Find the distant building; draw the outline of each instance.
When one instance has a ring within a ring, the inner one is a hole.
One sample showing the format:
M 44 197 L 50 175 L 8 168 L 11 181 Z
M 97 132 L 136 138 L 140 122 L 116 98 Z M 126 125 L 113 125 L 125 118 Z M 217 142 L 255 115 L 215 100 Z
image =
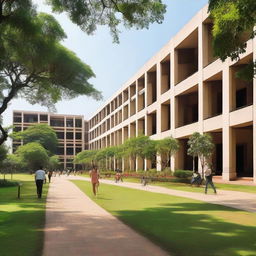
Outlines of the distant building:
M 256 183 L 256 79 L 252 82 L 247 82 L 236 78 L 236 72 L 242 69 L 244 65 L 256 60 L 256 38 L 250 39 L 244 35 L 247 42 L 247 48 L 238 61 L 232 61 L 228 59 L 224 62 L 214 57 L 212 49 L 212 31 L 213 23 L 207 11 L 207 5 L 195 15 L 190 22 L 186 25 L 154 56 L 109 99 L 92 117 L 89 121 L 89 148 L 93 150 L 121 144 L 127 139 L 142 134 L 148 135 L 153 139 L 161 139 L 172 135 L 179 141 L 180 150 L 171 161 L 171 167 L 177 169 L 192 169 L 192 158 L 187 155 L 187 143 L 189 136 L 196 131 L 202 133 L 206 132 L 211 134 L 215 145 L 213 157 L 213 167 L 217 175 L 222 176 L 222 180 L 231 180 L 240 177 L 253 177 Z M 155 161 L 144 161 L 138 157 L 136 161 L 136 169 L 162 168 L 159 163 L 155 167 Z M 129 162 L 117 160 L 114 168 L 129 169 Z
M 58 139 L 58 145 L 56 155 L 58 155 L 63 168 L 76 168 L 75 164 L 73 164 L 73 160 L 75 155 L 85 149 L 88 149 L 88 122 L 84 120 L 84 117 L 80 115 L 69 115 L 55 114 L 44 112 L 21 111 L 15 110 L 13 113 L 13 121 L 14 131 L 23 131 L 30 126 L 38 123 L 47 124 L 53 128 L 56 132 Z M 19 140 L 13 140 L 12 145 L 14 153 L 17 147 L 23 144 L 23 142 Z

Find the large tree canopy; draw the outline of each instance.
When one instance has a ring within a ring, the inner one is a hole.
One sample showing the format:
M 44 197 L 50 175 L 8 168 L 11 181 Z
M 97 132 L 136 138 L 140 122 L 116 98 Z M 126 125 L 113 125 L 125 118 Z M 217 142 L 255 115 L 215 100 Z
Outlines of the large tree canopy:
M 254 31 L 254 27 L 256 23 L 256 0 L 209 0 L 209 10 L 213 19 L 214 23 L 213 30 L 213 46 L 215 55 L 221 58 L 222 61 L 229 57 L 233 60 L 239 59 L 239 55 L 245 52 L 246 48 L 246 40 L 255 37 L 256 31 Z M 251 62 L 244 71 L 241 76 L 248 80 L 253 78 L 256 74 L 256 63 Z
M 50 108 L 58 101 L 64 98 L 69 99 L 81 95 L 91 96 L 97 99 L 100 98 L 100 94 L 88 81 L 94 74 L 90 67 L 82 62 L 75 54 L 61 45 L 59 41 L 66 36 L 60 26 L 52 16 L 45 14 L 39 14 L 31 18 L 31 26 L 34 30 L 30 34 L 26 34 L 23 30 L 17 29 L 7 23 L 3 22 L 0 26 L 0 48 L 1 53 L 0 62 L 0 115 L 5 111 L 10 101 L 15 97 L 22 97 L 32 104 L 38 103 Z M 7 131 L 0 126 L 2 134 L 0 141 L 0 145 L 7 139 Z
M 22 97 L 33 104 L 38 103 L 52 108 L 55 103 L 64 98 L 70 99 L 79 95 L 86 95 L 99 99 L 101 95 L 88 81 L 94 74 L 90 67 L 81 61 L 75 54 L 64 47 L 60 43 L 66 36 L 58 22 L 50 15 L 42 13 L 38 14 L 32 0 L 0 0 L 0 7 L 0 116 L 5 111 L 10 101 L 15 97 Z M 54 12 L 67 12 L 72 22 L 76 23 L 84 31 L 90 34 L 96 29 L 98 25 L 108 25 L 115 41 L 118 42 L 118 25 L 122 22 L 126 27 L 147 28 L 150 23 L 156 22 L 160 23 L 166 10 L 166 6 L 161 3 L 161 0 L 133 0 L 129 1 L 117 0 L 113 1 L 109 0 L 104 0 L 100 1 L 94 0 L 47 0 Z M 0 145 L 7 139 L 8 133 L 0 124 Z
M 37 124 L 27 128 L 26 130 L 14 133 L 13 135 L 14 139 L 22 139 L 24 144 L 26 144 L 32 142 L 36 142 L 42 145 L 49 153 L 54 154 L 56 150 L 58 142 L 57 136 L 56 133 L 53 128 L 46 124 Z
M 29 168 L 29 170 L 35 170 L 41 166 L 46 167 L 48 163 L 49 159 L 47 152 L 43 146 L 36 142 L 31 142 L 33 143 L 30 143 L 20 146 L 15 153 L 15 154 L 19 160 L 20 158 L 21 164 L 25 167 Z
M 109 28 L 115 42 L 118 42 L 118 37 L 119 31 L 118 27 L 121 23 L 127 28 L 135 27 L 136 29 L 148 28 L 150 24 L 155 22 L 160 23 L 163 21 L 166 10 L 166 5 L 160 0 L 80 0 L 45 0 L 52 7 L 52 11 L 58 13 L 66 12 L 67 13 L 71 21 L 79 26 L 84 31 L 88 34 L 92 34 L 96 30 L 98 25 L 107 25 Z M 18 29 L 30 28 L 29 30 L 25 29 L 27 34 L 29 33 L 31 24 L 30 21 L 30 16 L 37 12 L 32 0 L 0 0 L 0 22 L 7 22 Z
M 109 28 L 115 42 L 119 41 L 118 35 L 119 33 L 118 27 L 121 23 L 127 28 L 134 27 L 138 29 L 148 28 L 150 24 L 155 22 L 160 23 L 163 21 L 166 10 L 166 7 L 161 0 L 90 0 L 47 0 L 47 3 L 51 5 L 54 12 L 60 13 L 64 11 L 67 12 L 72 22 L 80 26 L 82 30 L 89 34 L 93 33 L 96 29 L 98 25 L 108 25 Z

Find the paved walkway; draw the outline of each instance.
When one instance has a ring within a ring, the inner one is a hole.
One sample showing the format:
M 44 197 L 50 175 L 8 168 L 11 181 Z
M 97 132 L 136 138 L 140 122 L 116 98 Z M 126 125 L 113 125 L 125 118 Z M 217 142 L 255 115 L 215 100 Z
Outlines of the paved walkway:
M 53 181 L 50 186 L 48 194 L 46 210 L 45 243 L 44 242 L 43 256 L 121 256 L 167 256 L 168 254 L 160 248 L 128 227 L 96 204 L 91 200 L 78 188 L 64 177 L 53 177 Z
M 112 180 L 107 180 L 101 179 L 100 182 L 108 184 L 114 185 L 131 188 L 152 192 L 160 193 L 189 198 L 199 200 L 210 203 L 222 205 L 231 207 L 251 212 L 256 212 L 256 194 L 235 191 L 221 190 L 217 190 L 217 195 L 213 194 L 203 194 L 204 190 L 202 187 L 202 193 L 192 192 L 181 191 L 173 189 L 166 188 L 158 186 L 146 185 L 148 186 L 143 186 L 139 183 L 123 182 L 116 183 Z M 70 179 L 78 179 L 89 180 L 89 178 L 82 177 L 76 176 L 71 176 Z M 208 189 L 211 190 L 211 188 Z

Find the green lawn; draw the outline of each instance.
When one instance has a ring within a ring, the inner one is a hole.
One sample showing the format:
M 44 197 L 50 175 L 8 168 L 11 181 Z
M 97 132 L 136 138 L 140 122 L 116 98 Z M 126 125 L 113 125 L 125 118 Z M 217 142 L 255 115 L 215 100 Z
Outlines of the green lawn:
M 21 193 L 21 199 L 17 199 L 17 187 L 0 188 L 0 256 L 37 256 L 41 255 L 43 244 L 43 230 L 45 219 L 45 203 L 48 187 L 49 186 L 44 184 L 42 199 L 37 199 L 35 182 L 34 181 L 34 175 L 16 174 L 12 178 L 22 182 Z M 8 180 L 11 177 L 7 176 Z
M 167 188 L 185 191 L 202 193 L 204 191 L 204 187 L 194 187 L 196 186 L 191 187 L 190 184 L 181 183 L 167 182 L 154 182 L 150 185 L 153 185 L 162 186 Z M 225 184 L 215 183 L 216 189 L 225 190 L 237 191 L 244 192 L 252 193 L 256 193 L 256 186 L 238 185 L 229 184 Z M 213 191 L 211 187 L 208 188 L 209 193 L 212 193 Z
M 164 248 L 173 255 L 180 256 L 256 256 L 256 242 L 255 238 L 256 230 L 256 214 L 217 205 L 204 203 L 199 201 L 178 197 L 142 191 L 103 184 L 100 185 L 100 192 L 97 198 L 92 195 L 91 184 L 85 181 L 73 181 L 76 185 L 102 207 L 129 225 L 133 228 Z

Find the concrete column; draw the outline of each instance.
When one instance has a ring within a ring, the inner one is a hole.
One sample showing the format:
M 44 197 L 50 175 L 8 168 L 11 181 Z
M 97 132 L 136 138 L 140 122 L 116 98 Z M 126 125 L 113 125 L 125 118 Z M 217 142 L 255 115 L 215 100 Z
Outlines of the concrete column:
M 82 141 L 82 152 L 85 148 L 85 121 L 82 117 L 82 127 L 81 125 L 82 131 L 82 137 L 81 135 Z M 89 133 L 90 128 L 89 123 L 89 121 L 87 125 L 88 129 L 87 131 L 88 133 L 88 141 L 86 142 L 89 142 L 91 138 L 90 139 L 91 133 Z
M 148 75 L 146 71 L 145 76 L 145 85 L 144 83 L 145 89 L 145 94 L 144 92 L 145 96 L 145 109 L 148 105 L 148 85 L 147 87 L 148 79 Z
M 159 103 L 159 100 L 161 96 L 161 64 L 159 61 L 156 66 L 157 71 L 156 69 L 157 81 L 156 79 L 157 85 L 157 100 Z M 161 134 L 161 117 L 162 119 L 161 112 L 161 104 L 157 104 L 156 115 L 156 128 L 157 126 L 156 134 Z M 157 156 L 156 162 L 157 160 L 156 167 L 157 171 L 161 171 L 161 157 L 162 156 L 158 155 Z
M 135 113 L 138 113 L 139 110 L 138 109 L 139 96 L 138 92 L 139 92 L 138 84 L 138 80 L 136 80 L 135 90 L 136 100 L 135 109 Z
M 256 78 L 254 78 L 253 85 L 253 178 L 255 184 L 256 182 Z M 256 38 L 254 38 L 253 41 L 253 57 L 254 63 L 256 60 Z M 254 27 L 254 30 L 256 30 L 256 27 Z
M 129 85 L 128 90 L 128 119 L 130 117 L 131 113 L 131 90 Z
M 202 22 L 199 26 L 198 31 L 198 54 L 198 113 L 199 131 L 201 133 L 203 133 L 203 109 L 204 104 L 203 91 L 204 90 L 203 85 L 203 26 Z
M 222 176 L 223 180 L 231 180 L 236 178 L 235 154 L 235 136 L 234 131 L 229 125 L 229 120 L 230 102 L 232 93 L 231 88 L 232 88 L 231 81 L 231 72 L 229 67 L 227 64 L 224 66 L 223 75 L 223 171 Z
M 203 84 L 203 24 L 201 23 L 198 28 L 198 123 L 199 133 L 203 133 L 203 115 L 204 107 L 203 109 L 204 104 L 203 89 L 204 91 Z M 198 157 L 198 169 L 200 173 L 202 173 L 202 169 L 200 160 Z
M 148 136 L 148 116 L 146 113 L 145 118 L 145 135 Z M 149 160 L 145 159 L 144 162 L 144 169 L 145 171 L 151 167 L 151 164 Z
M 162 168 L 161 163 L 161 155 L 158 154 L 156 158 L 157 163 L 156 166 L 157 171 L 161 171 Z
M 175 96 L 174 97 L 175 89 L 175 54 L 174 49 L 172 46 L 170 62 L 171 73 L 170 73 L 171 75 L 170 80 L 171 78 L 170 93 L 170 112 L 171 118 L 170 116 L 171 124 L 171 134 L 174 138 L 175 136 L 175 119 L 177 118 L 176 111 Z M 172 156 L 171 159 L 171 169 L 174 170 L 176 169 L 176 165 L 175 156 Z M 177 63 L 176 64 L 177 66 Z

